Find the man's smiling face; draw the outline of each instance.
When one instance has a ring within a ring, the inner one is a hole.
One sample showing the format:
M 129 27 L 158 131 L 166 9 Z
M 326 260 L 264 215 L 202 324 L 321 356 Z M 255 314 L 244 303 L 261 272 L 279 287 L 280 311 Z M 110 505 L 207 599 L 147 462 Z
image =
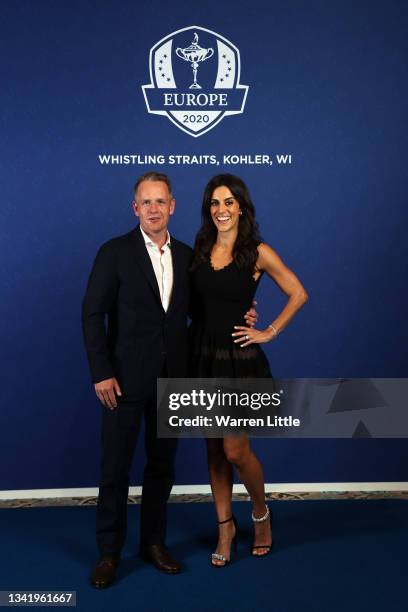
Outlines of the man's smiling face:
M 169 221 L 169 217 L 173 214 L 175 207 L 175 200 L 170 192 L 166 183 L 162 181 L 144 180 L 139 184 L 133 204 L 133 208 L 136 215 L 139 218 L 141 227 L 148 235 L 159 233 L 166 229 Z

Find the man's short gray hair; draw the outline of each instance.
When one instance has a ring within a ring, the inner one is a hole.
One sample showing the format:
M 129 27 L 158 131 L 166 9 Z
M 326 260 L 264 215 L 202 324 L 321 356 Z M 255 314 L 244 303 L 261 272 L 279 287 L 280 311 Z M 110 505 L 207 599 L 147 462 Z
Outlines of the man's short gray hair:
M 172 197 L 172 188 L 171 183 L 169 178 L 166 174 L 153 171 L 144 174 L 138 178 L 134 186 L 134 193 L 136 194 L 138 188 L 141 182 L 146 181 L 159 181 L 164 182 L 167 186 L 170 194 Z

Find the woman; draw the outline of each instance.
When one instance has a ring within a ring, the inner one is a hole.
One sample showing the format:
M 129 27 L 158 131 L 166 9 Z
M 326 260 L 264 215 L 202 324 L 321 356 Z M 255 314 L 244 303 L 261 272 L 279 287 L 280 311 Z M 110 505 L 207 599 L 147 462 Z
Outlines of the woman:
M 193 291 L 193 312 L 190 330 L 192 377 L 271 377 L 268 361 L 259 345 L 274 340 L 308 299 L 306 292 L 294 273 L 287 268 L 274 250 L 260 240 L 254 209 L 247 187 L 241 179 L 229 174 L 214 176 L 205 188 L 202 207 L 202 225 L 196 238 L 191 276 Z M 251 449 L 248 437 L 244 435 L 228 435 L 221 439 L 207 439 L 209 475 L 218 518 L 219 532 L 218 544 L 211 558 L 213 566 L 222 567 L 229 563 L 231 544 L 236 535 L 237 525 L 231 509 L 233 470 L 235 466 L 250 496 L 253 505 L 252 514 L 255 534 L 251 552 L 255 556 L 263 556 L 270 552 L 272 545 L 271 516 L 265 502 L 264 479 L 261 465 Z M 264 272 L 275 281 L 289 299 L 280 314 L 263 331 L 246 326 L 243 316 L 251 305 L 260 279 Z

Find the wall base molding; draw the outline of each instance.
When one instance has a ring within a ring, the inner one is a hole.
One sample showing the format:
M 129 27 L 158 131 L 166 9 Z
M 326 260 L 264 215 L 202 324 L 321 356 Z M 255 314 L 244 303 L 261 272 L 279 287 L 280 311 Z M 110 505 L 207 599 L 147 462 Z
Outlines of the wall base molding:
M 357 482 L 341 483 L 270 483 L 265 485 L 267 498 L 277 500 L 336 499 L 382 499 L 386 498 L 401 499 L 408 499 L 408 482 Z M 27 490 L 6 490 L 0 491 L 0 508 L 13 508 L 47 506 L 95 505 L 98 492 L 96 487 L 90 488 L 41 489 Z M 174 485 L 169 502 L 211 502 L 211 491 L 209 485 Z M 233 491 L 233 499 L 237 501 L 248 501 L 248 495 L 243 484 L 235 484 Z M 134 486 L 129 488 L 129 504 L 140 503 L 141 486 Z

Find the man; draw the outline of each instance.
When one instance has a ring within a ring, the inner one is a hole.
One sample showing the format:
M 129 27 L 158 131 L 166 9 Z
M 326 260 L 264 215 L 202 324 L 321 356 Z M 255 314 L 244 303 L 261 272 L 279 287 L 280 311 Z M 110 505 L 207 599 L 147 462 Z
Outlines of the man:
M 100 558 L 92 573 L 91 584 L 97 588 L 108 587 L 114 580 L 126 534 L 129 474 L 142 416 L 145 420 L 145 435 L 146 463 L 144 471 L 141 507 L 140 550 L 142 557 L 160 570 L 169 573 L 180 572 L 180 564 L 172 558 L 165 545 L 167 503 L 174 480 L 174 462 L 177 439 L 157 439 L 156 400 L 156 378 L 161 377 L 185 377 L 187 370 L 187 319 L 189 295 L 188 274 L 192 252 L 191 248 L 170 236 L 167 229 L 170 216 L 174 213 L 175 203 L 169 179 L 165 174 L 150 172 L 140 177 L 134 187 L 133 209 L 140 222 L 139 226 L 128 233 L 105 243 L 99 250 L 92 269 L 83 303 L 82 323 L 86 348 L 96 394 L 103 405 L 101 475 L 97 508 L 96 531 Z M 106 315 L 109 323 L 105 329 Z

